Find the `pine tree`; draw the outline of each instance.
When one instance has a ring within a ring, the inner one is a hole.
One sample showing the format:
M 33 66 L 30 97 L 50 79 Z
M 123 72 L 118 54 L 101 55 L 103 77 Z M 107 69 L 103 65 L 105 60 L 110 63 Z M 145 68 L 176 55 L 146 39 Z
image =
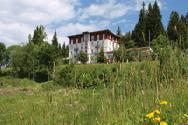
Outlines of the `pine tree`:
M 145 8 L 145 4 L 143 1 L 143 8 L 140 10 L 139 19 L 138 23 L 136 25 L 134 30 L 132 34 L 132 37 L 136 44 L 136 46 L 141 47 L 146 46 L 145 36 L 146 24 L 146 13 Z
M 181 48 L 187 48 L 188 46 L 187 42 L 186 44 L 187 33 L 186 18 L 182 15 L 180 19 L 180 17 L 178 13 L 179 12 L 173 11 L 172 12 L 170 16 L 170 20 L 167 28 L 167 31 L 169 39 L 175 42 L 176 42 L 177 45 Z
M 59 45 L 58 42 L 57 35 L 56 31 L 55 31 L 52 41 L 52 45 L 56 47 L 57 49 Z
M 30 33 L 28 36 L 28 42 L 31 43 L 32 43 L 32 37 Z
M 37 26 L 35 30 L 34 29 L 34 33 L 32 41 L 34 44 L 40 45 L 45 42 L 46 37 L 47 39 L 47 34 L 46 34 L 44 26 L 40 25 L 42 26 Z
M 119 36 L 121 36 L 122 35 L 121 30 L 121 29 L 118 25 L 117 34 Z
M 160 9 L 156 1 L 155 2 L 153 6 L 150 4 L 149 3 L 147 16 L 146 31 L 146 37 L 147 41 L 152 41 L 152 40 L 157 38 L 160 34 L 165 34 L 164 28 L 161 20 L 162 18 L 160 11 Z
M 179 18 L 180 18 L 178 13 L 176 11 L 172 11 L 172 12 L 170 16 L 170 20 L 168 24 L 167 30 L 168 38 L 171 40 L 176 41 L 178 38 L 178 33 L 177 28 L 179 24 Z

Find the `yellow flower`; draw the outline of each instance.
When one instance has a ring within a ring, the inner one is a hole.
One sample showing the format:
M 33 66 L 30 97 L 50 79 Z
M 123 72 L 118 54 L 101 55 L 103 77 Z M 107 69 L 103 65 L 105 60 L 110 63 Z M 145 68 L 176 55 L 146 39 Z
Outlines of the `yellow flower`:
M 167 105 L 169 103 L 166 101 L 162 101 L 161 100 L 160 105 Z
M 158 110 L 153 111 L 158 115 L 160 114 L 160 111 Z
M 155 122 L 160 122 L 161 120 L 161 118 L 159 117 L 157 117 L 155 118 L 154 119 Z
M 168 125 L 167 122 L 163 121 L 162 122 L 161 120 L 160 125 Z
M 154 118 L 154 112 L 150 112 L 152 113 L 149 113 L 145 116 L 150 119 L 153 118 Z

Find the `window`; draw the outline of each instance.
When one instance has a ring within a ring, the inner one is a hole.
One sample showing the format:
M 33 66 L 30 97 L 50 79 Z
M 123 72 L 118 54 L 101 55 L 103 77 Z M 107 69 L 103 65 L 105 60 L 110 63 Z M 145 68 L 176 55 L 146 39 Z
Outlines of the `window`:
M 76 43 L 78 43 L 78 38 L 76 38 Z
M 99 35 L 97 35 L 97 40 L 99 40 Z
M 94 41 L 94 36 L 91 36 L 91 41 Z

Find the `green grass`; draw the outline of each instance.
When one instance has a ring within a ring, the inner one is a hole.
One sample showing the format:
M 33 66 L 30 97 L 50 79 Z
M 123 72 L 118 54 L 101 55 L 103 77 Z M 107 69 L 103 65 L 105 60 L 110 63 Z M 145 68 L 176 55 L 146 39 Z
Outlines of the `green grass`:
M 0 95 L 0 124 L 3 125 L 53 125 L 61 125 L 63 124 L 68 125 L 72 124 L 79 125 L 95 125 L 100 124 L 105 125 L 109 124 L 122 125 L 142 125 L 146 124 L 148 120 L 144 116 L 149 112 L 155 109 L 160 100 L 165 100 L 170 103 L 166 106 L 166 111 L 161 113 L 165 114 L 165 121 L 171 124 L 178 124 L 176 125 L 184 124 L 188 124 L 188 119 L 183 116 L 188 113 L 188 99 L 188 84 L 184 81 L 180 81 L 185 84 L 181 84 L 181 83 L 174 88 L 159 88 L 158 92 L 155 90 L 146 90 L 142 92 L 136 92 L 134 95 L 127 97 L 123 95 L 115 95 L 114 89 L 108 88 L 104 88 L 100 87 L 95 89 L 87 89 L 83 90 L 75 89 L 59 89 L 55 91 L 47 92 L 41 92 L 30 94 L 25 93 L 21 93 L 6 95 Z
M 37 87 L 39 84 L 31 80 L 27 79 L 23 79 L 15 78 L 10 76 L 6 76 L 4 77 L 0 77 L 0 83 L 1 83 L 0 87 Z
M 0 94 L 0 125 L 160 125 L 152 120 L 145 117 L 148 113 L 156 109 L 161 110 L 161 120 L 166 122 L 170 125 L 188 125 L 188 71 L 188 54 L 185 55 L 177 52 L 165 57 L 160 63 L 147 61 L 134 63 L 120 63 L 108 65 L 107 64 L 93 65 L 75 65 L 73 69 L 74 71 L 69 73 L 68 78 L 70 79 L 60 79 L 63 83 L 61 84 L 68 84 L 72 82 L 69 87 L 61 86 L 52 82 L 44 83 L 40 85 L 36 83 L 38 87 L 38 91 Z M 29 80 L 23 81 L 25 80 L 11 78 L 12 80 L 8 81 L 9 77 L 4 77 L 0 79 L 4 81 L 6 86 L 25 87 L 26 86 L 34 87 L 36 84 Z M 80 83 L 77 85 L 88 84 L 92 84 L 94 81 L 98 83 L 90 87 L 80 87 L 76 88 L 75 84 Z M 162 100 L 168 101 L 168 105 L 160 107 L 159 102 Z M 60 72 L 65 66 L 57 67 Z M 15 82 L 17 79 L 19 83 Z M 5 86 L 2 90 L 7 88 Z M 65 70 L 64 73 L 68 73 Z

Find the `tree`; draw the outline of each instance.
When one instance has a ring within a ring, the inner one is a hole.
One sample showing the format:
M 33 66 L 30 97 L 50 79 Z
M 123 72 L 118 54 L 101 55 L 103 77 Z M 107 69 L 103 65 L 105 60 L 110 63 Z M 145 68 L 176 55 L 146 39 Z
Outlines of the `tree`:
M 167 30 L 168 38 L 171 40 L 176 41 L 178 38 L 178 33 L 177 28 L 179 24 L 179 15 L 176 11 L 172 11 L 171 15 L 170 16 L 170 20 L 168 24 Z
M 58 41 L 58 40 L 56 31 L 55 31 L 52 41 L 52 45 L 57 48 L 58 48 L 58 44 L 59 46 Z
M 155 53 L 159 54 L 161 50 L 162 49 L 163 49 L 167 48 L 170 44 L 170 43 L 167 37 L 163 35 L 160 35 L 159 37 L 153 40 L 151 45 L 153 50 L 154 50 Z
M 188 47 L 188 43 L 186 42 L 187 34 L 187 28 L 186 19 L 182 14 L 181 19 L 179 15 L 176 11 L 172 11 L 171 16 L 170 14 L 170 19 L 167 29 L 167 31 L 169 39 L 175 42 L 176 42 L 176 43 L 179 47 L 183 49 L 183 48 L 187 48 Z
M 129 33 L 126 33 L 126 35 L 121 37 L 120 41 L 121 45 L 122 43 L 124 47 L 127 48 L 134 48 L 135 47 L 135 43 L 133 39 L 132 41 L 132 36 L 131 32 L 127 32 Z
M 162 21 L 162 15 L 161 17 L 160 9 L 156 1 L 155 2 L 152 7 L 151 3 L 150 5 L 149 3 L 147 16 L 146 27 L 146 39 L 147 41 L 151 41 L 156 38 L 161 34 L 165 34 L 164 28 L 161 19 Z
M 78 56 L 78 60 L 84 64 L 88 61 L 88 57 L 87 53 L 86 53 L 82 51 L 81 50 Z
M 65 45 L 67 44 L 63 43 L 62 47 L 61 51 L 62 49 L 62 56 L 65 58 L 69 56 L 69 47 Z
M 45 42 L 46 37 L 47 39 L 47 34 L 46 34 L 44 26 L 40 25 L 39 27 L 38 25 L 34 31 L 34 33 L 33 37 L 32 42 L 37 45 L 40 45 Z
M 106 59 L 104 55 L 104 51 L 105 50 L 101 49 L 97 56 L 97 63 L 105 63 Z
M 28 42 L 31 43 L 32 41 L 32 37 L 30 33 L 28 36 Z
M 146 46 L 145 34 L 146 30 L 146 13 L 145 8 L 145 4 L 143 1 L 143 8 L 140 10 L 139 19 L 138 23 L 136 25 L 132 34 L 132 37 L 136 44 L 136 46 L 140 47 L 145 46 Z
M 37 61 L 36 55 L 34 50 L 34 46 L 35 47 L 33 43 L 29 43 L 31 44 L 28 44 L 22 47 L 18 46 L 14 46 L 9 49 L 10 57 L 11 66 L 12 66 L 15 73 L 16 73 L 15 75 L 22 78 L 26 77 L 28 78 L 32 78 L 34 77 L 34 73 L 36 69 Z
M 3 64 L 5 60 L 6 48 L 5 44 L 4 43 L 0 43 L 0 74 L 1 72 L 1 67 Z
M 117 34 L 119 36 L 121 36 L 122 35 L 121 30 L 121 29 L 118 25 Z

